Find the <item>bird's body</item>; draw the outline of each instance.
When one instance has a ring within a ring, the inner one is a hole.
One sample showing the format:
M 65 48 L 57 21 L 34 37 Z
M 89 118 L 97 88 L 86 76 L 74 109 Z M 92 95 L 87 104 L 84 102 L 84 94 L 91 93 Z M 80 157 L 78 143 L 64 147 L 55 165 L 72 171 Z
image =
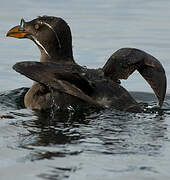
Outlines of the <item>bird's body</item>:
M 24 70 L 24 74 L 27 74 L 26 69 L 30 69 L 32 69 L 35 73 L 34 66 L 37 68 L 40 67 L 44 71 L 45 67 L 46 68 L 45 72 L 42 72 L 39 70 L 34 74 L 28 75 L 29 78 L 36 80 L 35 77 L 39 79 L 41 78 L 44 84 L 34 82 L 33 86 L 29 90 L 25 96 L 25 103 L 26 107 L 33 109 L 46 109 L 50 108 L 54 101 L 56 106 L 64 107 L 67 106 L 71 106 L 77 104 L 82 105 L 87 105 L 99 108 L 113 108 L 126 111 L 134 111 L 138 112 L 142 110 L 140 106 L 136 102 L 126 90 L 117 83 L 104 76 L 103 70 L 99 69 L 88 69 L 75 64 L 69 65 L 57 64 L 49 62 L 43 64 L 44 68 L 43 68 L 41 63 L 35 62 L 37 64 L 31 67 L 28 61 L 29 68 L 24 61 L 24 64 L 17 64 L 17 69 L 21 65 L 22 69 L 20 72 Z M 39 78 L 39 73 L 41 76 L 44 73 L 44 76 Z M 48 73 L 48 68 L 50 69 L 50 73 Z M 54 74 L 54 80 L 52 77 Z
M 22 20 L 20 25 L 13 28 L 8 32 L 8 36 L 20 38 L 28 38 L 34 41 L 40 49 L 41 53 L 40 62 L 28 62 L 28 61 L 16 63 L 13 68 L 20 73 L 35 81 L 33 85 L 26 94 L 24 100 L 26 108 L 37 109 L 47 109 L 51 107 L 51 105 L 55 103 L 56 105 L 61 107 L 73 105 L 87 105 L 99 108 L 112 108 L 124 111 L 141 112 L 142 108 L 138 104 L 124 88 L 120 84 L 120 79 L 126 79 L 136 70 L 138 70 L 151 86 L 158 98 L 160 106 L 162 105 L 166 90 L 166 78 L 164 70 L 162 66 L 157 59 L 141 50 L 130 48 L 123 48 L 114 53 L 109 59 L 103 68 L 95 69 L 88 69 L 77 64 L 74 60 L 72 50 L 72 38 L 70 29 L 66 22 L 60 18 L 55 17 L 43 16 L 28 22 Z

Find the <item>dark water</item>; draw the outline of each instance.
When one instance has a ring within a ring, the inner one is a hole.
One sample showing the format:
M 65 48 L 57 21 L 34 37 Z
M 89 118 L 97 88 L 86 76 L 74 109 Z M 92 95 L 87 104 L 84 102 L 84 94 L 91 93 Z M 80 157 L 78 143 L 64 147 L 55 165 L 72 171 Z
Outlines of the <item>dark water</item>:
M 0 100 L 2 112 L 12 117 L 5 119 L 1 119 L 0 128 L 0 173 L 2 179 L 47 179 L 51 180 L 55 179 L 111 179 L 161 179 L 159 178 L 169 179 L 169 168 L 170 164 L 169 151 L 170 144 L 169 137 L 169 128 L 170 124 L 168 120 L 170 116 L 170 96 L 167 96 L 166 101 L 162 110 L 154 108 L 156 100 L 152 94 L 148 93 L 141 93 L 133 92 L 132 94 L 141 102 L 146 106 L 148 112 L 135 114 L 122 112 L 114 110 L 106 110 L 97 112 L 84 110 L 80 111 L 61 111 L 41 113 L 24 109 L 22 102 L 23 95 L 27 89 L 22 88 L 0 94 Z
M 25 109 L 23 103 L 23 96 L 27 89 L 22 87 L 30 87 L 33 82 L 13 71 L 11 67 L 15 62 L 23 60 L 39 60 L 39 51 L 30 41 L 6 38 L 5 35 L 9 28 L 19 23 L 22 17 L 29 20 L 39 15 L 48 15 L 61 16 L 68 22 L 71 27 L 73 35 L 74 56 L 78 63 L 90 67 L 99 67 L 103 65 L 112 52 L 122 47 L 135 47 L 146 51 L 152 54 L 160 60 L 165 68 L 168 79 L 170 75 L 170 52 L 170 25 L 169 21 L 170 17 L 170 1 L 166 0 L 165 1 L 129 0 L 128 2 L 124 0 L 97 0 L 91 0 L 81 1 L 72 0 L 68 1 L 64 0 L 60 1 L 30 1 L 20 0 L 16 2 L 8 0 L 1 2 L 0 13 L 0 79 L 1 86 L 0 95 L 0 115 L 6 115 L 7 118 L 0 119 L 0 180 L 63 180 L 67 179 L 72 180 L 112 180 L 116 179 L 125 180 L 153 180 L 169 180 L 170 176 L 170 104 L 169 86 L 167 90 L 167 95 L 162 110 L 158 109 L 156 106 L 157 101 L 150 88 L 137 72 L 127 81 L 122 82 L 123 86 L 130 90 L 132 94 L 138 102 L 145 106 L 147 112 L 143 113 L 127 113 L 114 110 L 97 111 L 84 109 L 63 111 L 41 113 Z

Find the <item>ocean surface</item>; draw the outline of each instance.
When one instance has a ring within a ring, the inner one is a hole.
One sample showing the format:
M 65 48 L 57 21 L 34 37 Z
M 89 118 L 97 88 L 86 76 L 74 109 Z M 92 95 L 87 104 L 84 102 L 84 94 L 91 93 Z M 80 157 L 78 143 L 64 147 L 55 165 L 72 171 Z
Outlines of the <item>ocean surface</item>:
M 170 174 L 170 68 L 170 0 L 149 0 L 88 0 L 84 1 L 72 0 L 44 1 L 46 0 L 21 0 L 16 1 L 8 0 L 4 1 L 0 0 L 0 103 L 0 116 L 4 116 L 0 121 L 0 180 L 95 180 L 170 180 Z M 71 28 L 72 32 L 74 57 L 78 64 L 92 68 L 102 67 L 113 52 L 123 47 L 133 47 L 144 50 L 159 59 L 166 71 L 168 85 L 166 98 L 162 110 L 156 107 L 157 101 L 152 90 L 145 80 L 136 72 L 127 80 L 122 80 L 122 86 L 129 90 L 133 97 L 146 108 L 146 113 L 127 113 L 109 109 L 101 111 L 77 110 L 60 111 L 54 112 L 52 109 L 50 112 L 42 113 L 26 109 L 23 104 L 23 97 L 25 93 L 32 84 L 31 80 L 15 72 L 11 67 L 17 62 L 26 60 L 35 61 L 39 61 L 40 53 L 38 48 L 31 41 L 26 39 L 22 40 L 6 37 L 7 31 L 14 26 L 19 24 L 21 19 L 31 20 L 41 15 L 49 15 L 61 17 L 67 21 Z

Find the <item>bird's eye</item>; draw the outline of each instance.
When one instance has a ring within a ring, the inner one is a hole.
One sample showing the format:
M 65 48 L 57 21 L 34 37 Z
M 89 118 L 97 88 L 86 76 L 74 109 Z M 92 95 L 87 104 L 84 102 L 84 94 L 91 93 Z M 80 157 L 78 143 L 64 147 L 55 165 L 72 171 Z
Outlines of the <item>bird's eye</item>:
M 38 30 L 40 26 L 38 25 L 40 24 L 35 24 L 34 27 L 37 31 Z

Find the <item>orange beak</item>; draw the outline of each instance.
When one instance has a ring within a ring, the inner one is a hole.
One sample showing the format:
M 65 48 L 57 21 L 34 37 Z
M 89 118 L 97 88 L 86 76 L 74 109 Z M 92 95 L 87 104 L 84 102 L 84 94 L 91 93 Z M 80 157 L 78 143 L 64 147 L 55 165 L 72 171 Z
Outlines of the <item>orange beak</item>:
M 16 26 L 14 27 L 8 31 L 6 36 L 18 38 L 25 38 L 27 34 L 25 31 L 20 29 L 20 26 Z

